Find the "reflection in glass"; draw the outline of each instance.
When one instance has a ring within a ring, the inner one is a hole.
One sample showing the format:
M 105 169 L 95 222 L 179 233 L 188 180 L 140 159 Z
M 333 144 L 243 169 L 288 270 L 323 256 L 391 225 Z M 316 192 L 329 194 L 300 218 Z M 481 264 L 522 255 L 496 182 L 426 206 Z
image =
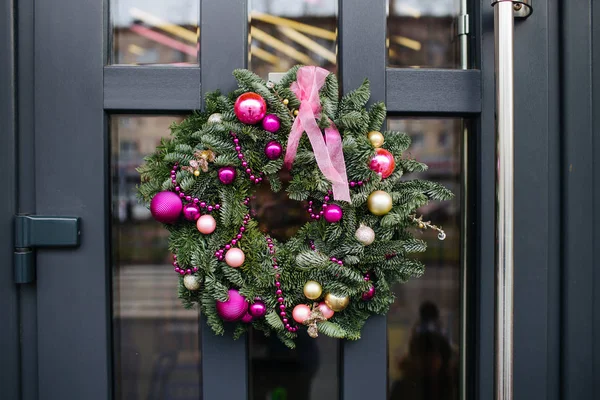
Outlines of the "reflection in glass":
M 390 400 L 454 400 L 458 398 L 459 374 L 460 291 L 461 207 L 460 191 L 461 183 L 461 151 L 462 119 L 410 119 L 388 118 L 388 129 L 408 133 L 413 140 L 413 145 L 409 148 L 410 156 L 429 165 L 427 172 L 409 175 L 406 179 L 425 178 L 439 182 L 453 191 L 456 197 L 448 202 L 433 202 L 417 211 L 427 219 L 444 228 L 447 238 L 443 241 L 437 240 L 437 232 L 430 230 L 422 231 L 415 228 L 415 233 L 428 243 L 428 251 L 418 255 L 426 266 L 425 274 L 421 277 L 395 287 L 396 300 L 388 313 L 388 369 L 390 389 Z
M 153 152 L 162 137 L 169 135 L 169 126 L 174 120 L 183 118 L 171 116 L 136 116 L 120 115 L 111 117 L 112 241 L 113 279 L 113 328 L 114 392 L 116 400 L 167 399 L 201 399 L 200 389 L 199 316 L 197 311 L 183 309 L 177 297 L 177 278 L 172 270 L 170 256 L 167 247 L 168 231 L 152 219 L 149 211 L 136 200 L 136 185 L 139 181 L 139 175 L 135 170 L 146 154 Z
M 460 64 L 459 51 L 459 43 L 455 26 L 455 20 L 459 12 L 459 0 L 389 0 L 388 7 L 387 31 L 388 65 L 394 67 L 458 68 Z
M 199 42 L 199 0 L 148 1 L 140 0 L 110 0 L 111 39 L 111 64 L 133 64 L 137 65 L 160 64 L 181 65 L 198 64 Z
M 337 67 L 337 26 L 338 0 L 312 0 L 292 1 L 270 0 L 248 0 L 250 26 L 249 31 L 249 41 L 250 45 L 248 61 L 248 68 L 263 78 L 267 78 L 269 72 L 284 72 L 296 64 L 313 65 L 320 66 L 336 73 Z

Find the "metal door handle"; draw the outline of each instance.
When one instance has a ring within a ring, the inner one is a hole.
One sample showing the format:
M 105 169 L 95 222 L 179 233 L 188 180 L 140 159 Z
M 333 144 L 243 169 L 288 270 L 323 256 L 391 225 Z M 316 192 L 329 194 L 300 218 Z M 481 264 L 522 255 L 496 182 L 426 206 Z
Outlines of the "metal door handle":
M 497 166 L 496 189 L 496 272 L 495 291 L 496 295 L 495 306 L 495 400 L 511 400 L 513 396 L 513 325 L 514 259 L 513 237 L 514 225 L 514 74 L 513 56 L 514 36 L 514 17 L 526 18 L 532 13 L 532 0 L 492 0 L 494 11 L 496 102 L 496 150 Z

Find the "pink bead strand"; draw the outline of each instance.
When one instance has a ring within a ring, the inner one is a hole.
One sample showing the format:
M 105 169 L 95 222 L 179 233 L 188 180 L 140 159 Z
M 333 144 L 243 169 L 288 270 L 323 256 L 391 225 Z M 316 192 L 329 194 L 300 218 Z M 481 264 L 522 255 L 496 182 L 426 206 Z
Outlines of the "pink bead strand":
M 188 268 L 182 268 L 179 264 L 177 260 L 177 255 L 173 253 L 173 260 L 174 260 L 172 264 L 174 267 L 174 271 L 179 274 L 182 275 L 190 275 L 193 273 L 198 271 L 199 269 L 198 267 Z
M 248 212 L 244 217 L 242 226 L 240 226 L 238 232 L 235 237 L 231 239 L 228 243 L 214 253 L 214 256 L 220 261 L 224 260 L 225 255 L 226 251 L 233 247 L 241 240 L 246 229 L 246 226 L 249 222 L 250 218 L 250 214 Z M 243 200 L 243 204 L 247 206 L 250 201 L 249 197 Z
M 204 210 L 210 213 L 211 212 L 220 209 L 221 205 L 217 203 L 211 205 L 206 202 L 194 197 L 185 194 L 184 192 L 178 184 L 176 178 L 177 169 L 179 168 L 179 164 L 175 163 L 171 171 L 171 181 L 175 187 L 175 191 L 179 193 L 179 197 L 183 200 L 187 201 L 189 203 L 193 202 L 194 204 L 198 205 L 201 210 Z
M 241 162 L 243 169 L 248 176 L 251 182 L 255 184 L 259 184 L 263 180 L 262 173 L 256 174 L 248 167 L 248 163 L 242 151 L 239 141 L 235 132 L 230 132 L 231 136 L 233 137 L 233 141 L 235 145 L 235 149 L 238 153 L 237 157 Z
M 269 252 L 272 256 L 273 268 L 277 271 L 275 275 L 275 284 L 276 290 L 277 300 L 279 304 L 279 314 L 286 330 L 290 332 L 295 332 L 298 330 L 298 326 L 292 326 L 289 322 L 286 311 L 286 307 L 282 289 L 281 290 L 280 274 L 278 270 L 279 268 L 275 255 L 275 251 L 273 243 L 271 238 L 267 237 L 266 239 Z

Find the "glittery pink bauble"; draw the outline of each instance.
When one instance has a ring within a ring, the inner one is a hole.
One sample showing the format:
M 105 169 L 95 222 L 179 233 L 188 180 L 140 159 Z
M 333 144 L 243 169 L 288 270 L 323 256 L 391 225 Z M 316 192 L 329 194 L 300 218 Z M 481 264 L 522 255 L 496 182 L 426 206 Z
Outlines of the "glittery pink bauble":
M 183 207 L 183 214 L 186 219 L 192 221 L 196 221 L 199 217 L 200 219 L 201 212 L 200 214 L 200 209 L 197 205 L 193 204 L 188 204 Z
M 258 318 L 263 317 L 266 313 L 267 309 L 265 304 L 263 301 L 257 300 L 254 303 L 249 306 L 249 312 L 253 317 Z
M 259 94 L 251 92 L 247 92 L 238 97 L 234 105 L 234 112 L 238 118 L 242 123 L 252 125 L 260 121 L 265 117 L 267 106 L 265 101 Z
M 241 319 L 241 322 L 246 323 L 250 323 L 254 319 L 252 315 L 250 313 L 246 312 Z
M 268 142 L 264 149 L 266 157 L 271 160 L 273 160 L 277 159 L 281 156 L 282 152 L 282 146 L 279 142 L 275 141 L 272 141 Z
M 362 293 L 362 299 L 366 301 L 371 300 L 374 296 L 376 292 L 376 290 L 374 286 L 372 284 L 368 291 Z
M 295 321 L 299 323 L 303 323 L 305 320 L 309 318 L 311 311 L 310 307 L 308 305 L 302 304 L 298 304 L 300 305 L 295 306 L 292 313 L 292 316 Z
M 243 251 L 241 249 L 237 248 L 230 248 L 225 255 L 225 260 L 228 265 L 234 268 L 240 267 L 244 262 L 245 260 L 245 255 Z
M 216 226 L 216 220 L 211 215 L 207 214 L 200 216 L 196 223 L 198 231 L 204 234 L 210 234 L 215 230 Z
M 218 173 L 218 177 L 221 182 L 222 183 L 226 185 L 233 183 L 236 177 L 236 172 L 235 168 L 228 166 L 227 167 L 223 167 L 219 169 Z
M 279 130 L 280 128 L 280 119 L 274 114 L 267 114 L 262 121 L 262 125 L 265 130 L 273 133 Z
M 220 317 L 225 321 L 235 321 L 240 319 L 247 313 L 248 307 L 245 297 L 240 294 L 237 289 L 229 289 L 228 293 L 229 299 L 226 301 L 222 302 L 218 300 L 216 302 L 216 310 Z
M 390 176 L 393 172 L 395 168 L 395 162 L 393 154 L 387 150 L 380 148 L 376 148 L 376 155 L 371 159 L 370 163 L 369 168 L 377 173 L 381 174 L 382 178 L 384 179 Z
M 183 206 L 182 202 L 179 196 L 173 192 L 169 191 L 158 192 L 152 199 L 150 206 L 151 213 L 154 218 L 161 223 L 170 224 L 177 222 L 181 214 Z
M 334 314 L 334 311 L 327 306 L 325 302 L 320 302 L 318 306 L 319 309 L 325 318 L 327 319 L 331 318 Z
M 325 220 L 329 223 L 334 223 L 338 222 L 342 219 L 343 215 L 343 212 L 341 207 L 335 204 L 330 204 L 324 211 L 324 216 Z

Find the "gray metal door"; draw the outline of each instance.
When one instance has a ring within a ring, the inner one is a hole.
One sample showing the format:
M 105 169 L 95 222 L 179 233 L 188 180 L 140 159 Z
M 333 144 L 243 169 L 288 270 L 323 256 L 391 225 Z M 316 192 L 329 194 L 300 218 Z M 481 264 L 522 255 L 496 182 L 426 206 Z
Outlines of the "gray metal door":
M 114 215 L 111 129 L 114 116 L 129 114 L 182 114 L 202 107 L 203 94 L 216 89 L 230 91 L 235 84 L 230 71 L 248 65 L 248 5 L 246 1 L 208 0 L 199 1 L 200 61 L 184 67 L 168 65 L 134 66 L 114 65 L 108 11 L 119 2 L 85 0 L 25 1 L 2 3 L 0 58 L 0 116 L 6 131 L 2 167 L 4 187 L 2 214 L 7 227 L 15 212 L 82 217 L 82 243 L 79 250 L 37 253 L 37 282 L 16 287 L 10 283 L 10 265 L 2 267 L 0 321 L 7 321 L 0 330 L 0 351 L 8 367 L 0 380 L 8 399 L 117 399 L 119 369 L 114 367 L 113 272 L 114 251 L 111 230 Z M 470 32 L 464 41 L 470 49 L 469 69 L 394 68 L 389 62 L 387 1 L 339 0 L 337 68 L 344 92 L 358 86 L 366 76 L 371 80 L 372 100 L 386 100 L 390 117 L 462 118 L 468 128 L 464 138 L 462 176 L 464 184 L 462 251 L 461 364 L 460 398 L 492 399 L 493 374 L 494 246 L 494 116 L 493 13 L 488 0 L 469 1 Z M 560 280 L 561 154 L 559 87 L 559 31 L 558 0 L 536 2 L 533 16 L 516 27 L 516 68 L 515 279 L 515 397 L 559 399 Z M 371 317 L 359 342 L 341 342 L 338 397 L 345 400 L 388 398 L 388 334 L 386 317 Z M 215 336 L 201 322 L 201 386 L 195 389 L 205 399 L 248 399 L 248 341 Z M 9 230 L 2 231 L 4 260 L 11 258 Z M 168 37 L 141 30 L 154 40 L 169 44 Z M 190 54 L 190 47 L 178 46 L 178 53 Z M 131 52 L 142 53 L 132 42 Z M 404 45 L 416 45 L 399 38 Z

